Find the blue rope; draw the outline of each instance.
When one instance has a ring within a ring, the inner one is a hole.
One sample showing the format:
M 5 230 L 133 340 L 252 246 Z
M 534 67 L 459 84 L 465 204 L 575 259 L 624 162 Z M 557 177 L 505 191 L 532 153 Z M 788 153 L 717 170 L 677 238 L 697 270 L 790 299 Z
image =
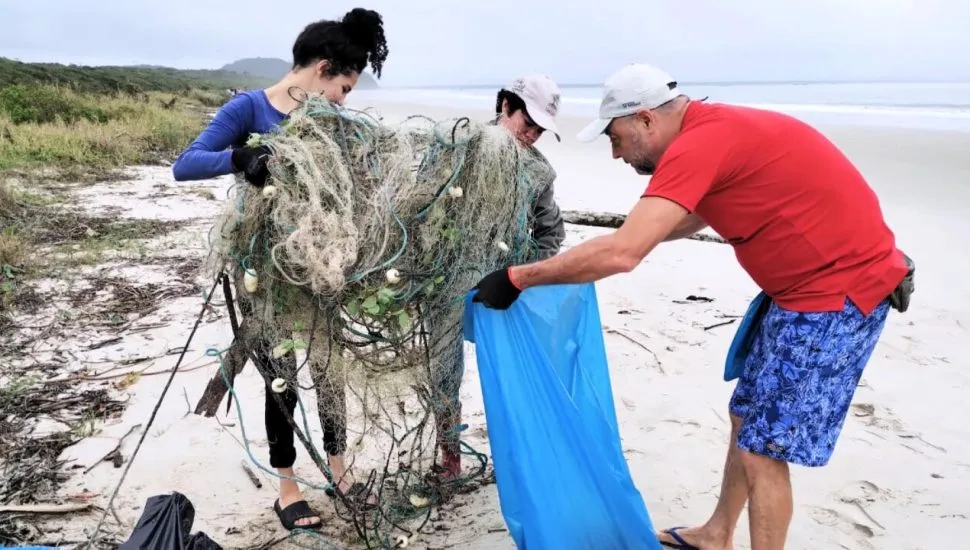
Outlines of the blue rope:
M 251 461 L 262 471 L 279 479 L 286 479 L 301 483 L 312 488 L 325 491 L 334 487 L 332 483 L 321 485 L 314 483 L 300 477 L 283 475 L 267 467 L 255 457 L 250 446 L 250 442 L 246 434 L 244 418 L 239 398 L 225 368 L 225 361 L 223 355 L 229 349 L 208 348 L 205 352 L 205 356 L 218 358 L 219 364 L 219 370 L 234 401 L 245 452 Z M 289 539 L 296 544 L 293 539 L 300 535 L 304 535 L 323 543 L 329 547 L 340 550 L 344 548 L 315 532 L 307 529 L 297 528 L 290 532 Z M 297 401 L 303 421 L 304 432 L 310 434 L 305 407 L 297 391 Z M 328 478 L 333 478 L 332 472 L 326 465 L 322 465 Z M 315 453 L 322 456 L 312 441 L 310 443 Z

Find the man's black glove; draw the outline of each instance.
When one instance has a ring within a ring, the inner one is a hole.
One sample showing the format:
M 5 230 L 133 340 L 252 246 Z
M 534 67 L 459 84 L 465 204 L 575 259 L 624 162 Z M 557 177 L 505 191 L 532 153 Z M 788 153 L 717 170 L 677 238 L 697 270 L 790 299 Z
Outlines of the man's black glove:
M 914 276 L 915 272 L 915 263 L 907 255 L 903 254 L 906 265 L 909 269 L 906 275 L 890 296 L 891 307 L 902 313 L 908 310 L 911 296 L 915 290 Z
M 272 152 L 266 145 L 255 147 L 245 147 L 233 149 L 232 154 L 232 164 L 237 171 L 243 172 L 245 178 L 248 182 L 256 187 L 263 187 L 269 175 L 267 165 L 267 161 Z
M 509 269 L 500 269 L 490 273 L 480 280 L 478 284 L 473 288 L 479 290 L 473 297 L 472 301 L 481 303 L 489 308 L 504 310 L 509 308 L 519 296 L 521 291 L 511 280 L 509 276 Z

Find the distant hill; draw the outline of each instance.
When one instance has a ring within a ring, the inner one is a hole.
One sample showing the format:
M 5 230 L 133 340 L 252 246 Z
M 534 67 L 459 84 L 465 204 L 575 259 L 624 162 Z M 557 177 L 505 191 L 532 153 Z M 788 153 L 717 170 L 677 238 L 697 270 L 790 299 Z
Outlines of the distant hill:
M 282 78 L 291 68 L 291 64 L 281 59 L 256 57 L 237 60 L 222 67 L 220 71 L 252 76 L 275 80 Z M 373 89 L 379 87 L 376 80 L 369 72 L 363 72 L 360 76 L 357 86 L 360 89 Z
M 25 63 L 0 57 L 0 86 L 23 84 L 47 84 L 70 87 L 80 92 L 99 93 L 135 93 L 151 91 L 180 92 L 195 88 L 223 90 L 230 88 L 251 87 L 261 87 L 273 83 L 270 79 L 224 71 L 206 70 L 181 70 L 163 67 L 131 66 L 85 66 L 50 63 Z

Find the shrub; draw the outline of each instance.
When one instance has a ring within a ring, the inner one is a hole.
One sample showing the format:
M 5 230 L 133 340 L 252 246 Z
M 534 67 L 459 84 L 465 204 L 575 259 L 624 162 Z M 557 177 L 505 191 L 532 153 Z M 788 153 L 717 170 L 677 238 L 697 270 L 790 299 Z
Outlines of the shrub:
M 0 115 L 5 115 L 13 124 L 36 123 L 50 123 L 58 121 L 73 123 L 83 119 L 92 122 L 107 122 L 110 117 L 109 113 L 100 107 L 91 99 L 58 87 L 50 86 L 13 85 L 0 88 Z
M 66 168 L 83 167 L 102 172 L 120 168 L 127 164 L 150 163 L 175 156 L 202 130 L 205 120 L 199 107 L 193 108 L 188 104 L 169 109 L 164 107 L 174 96 L 170 94 L 153 93 L 136 96 L 98 96 L 79 94 L 67 89 L 48 86 L 18 86 L 0 88 L 0 170 L 45 165 Z

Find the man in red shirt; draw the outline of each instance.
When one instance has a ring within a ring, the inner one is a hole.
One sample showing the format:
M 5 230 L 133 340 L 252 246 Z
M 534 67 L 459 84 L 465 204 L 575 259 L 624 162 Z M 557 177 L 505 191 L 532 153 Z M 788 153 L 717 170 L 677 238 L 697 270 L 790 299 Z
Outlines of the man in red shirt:
M 708 225 L 729 241 L 742 267 L 763 290 L 743 324 L 751 333 L 736 336 L 740 357 L 728 357 L 725 379 L 739 378 L 729 405 L 732 432 L 719 501 L 711 518 L 698 528 L 670 528 L 657 534 L 662 545 L 684 549 L 721 550 L 733 548 L 733 532 L 744 504 L 748 499 L 752 550 L 782 550 L 793 510 L 788 464 L 823 467 L 831 457 L 855 389 L 882 330 L 890 307 L 905 311 L 912 288 L 912 266 L 895 245 L 894 235 L 885 223 L 877 197 L 856 168 L 828 139 L 806 124 L 780 113 L 689 100 L 665 71 L 637 63 L 616 72 L 605 84 L 599 117 L 578 135 L 585 142 L 605 133 L 611 141 L 614 158 L 621 158 L 642 174 L 653 174 L 648 187 L 619 229 L 540 262 L 495 271 L 482 279 L 473 300 L 497 309 L 509 308 L 524 288 L 540 285 L 590 282 L 634 269 L 659 242 L 685 237 Z

